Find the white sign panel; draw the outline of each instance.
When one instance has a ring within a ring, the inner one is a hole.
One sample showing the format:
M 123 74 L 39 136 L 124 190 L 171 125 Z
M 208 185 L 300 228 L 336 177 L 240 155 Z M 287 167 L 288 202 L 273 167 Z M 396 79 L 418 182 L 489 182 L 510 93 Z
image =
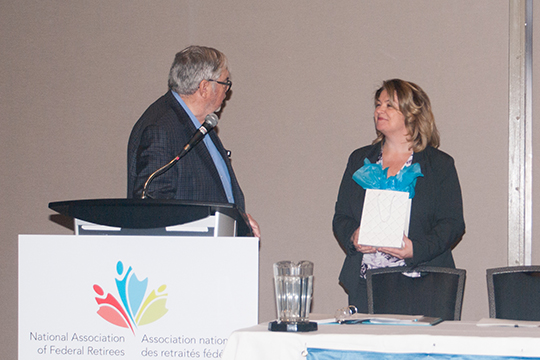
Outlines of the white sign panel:
M 19 235 L 19 359 L 165 359 L 174 358 L 219 359 L 228 337 L 232 331 L 257 324 L 258 316 L 258 239 L 242 237 L 212 238 L 189 237 Z

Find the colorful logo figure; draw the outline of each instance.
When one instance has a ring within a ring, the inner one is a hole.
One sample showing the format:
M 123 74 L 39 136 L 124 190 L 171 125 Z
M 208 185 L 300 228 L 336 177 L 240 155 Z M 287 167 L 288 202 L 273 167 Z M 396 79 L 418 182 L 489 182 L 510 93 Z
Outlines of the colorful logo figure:
M 164 316 L 168 311 L 166 304 L 168 294 L 163 293 L 166 289 L 166 285 L 161 285 L 157 290 L 152 290 L 149 295 L 145 297 L 147 290 L 148 278 L 140 281 L 132 270 L 131 266 L 125 271 L 123 263 L 118 261 L 116 268 L 118 274 L 120 278 L 115 279 L 118 293 L 120 301 L 109 293 L 106 296 L 104 291 L 99 285 L 95 284 L 93 288 L 98 295 L 95 299 L 99 307 L 97 314 L 110 323 L 121 327 L 128 328 L 134 333 L 138 326 L 145 325 L 154 322 Z

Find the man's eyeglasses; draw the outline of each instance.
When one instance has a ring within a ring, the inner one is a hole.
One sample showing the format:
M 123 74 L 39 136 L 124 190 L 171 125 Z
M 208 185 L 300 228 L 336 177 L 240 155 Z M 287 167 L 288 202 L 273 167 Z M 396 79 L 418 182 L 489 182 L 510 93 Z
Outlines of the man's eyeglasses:
M 226 79 L 226 81 L 225 82 L 211 79 L 206 80 L 209 81 L 215 82 L 219 84 L 223 85 L 227 87 L 225 91 L 226 92 L 227 92 L 231 89 L 232 85 L 232 81 L 230 79 Z

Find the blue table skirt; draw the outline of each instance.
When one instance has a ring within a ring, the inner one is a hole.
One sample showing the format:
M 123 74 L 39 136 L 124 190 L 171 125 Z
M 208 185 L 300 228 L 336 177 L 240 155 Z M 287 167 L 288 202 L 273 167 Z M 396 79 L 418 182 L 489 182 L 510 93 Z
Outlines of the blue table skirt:
M 538 358 L 526 357 L 518 357 L 512 356 L 508 357 L 502 356 L 478 355 L 462 355 L 440 354 L 412 353 L 384 353 L 364 351 L 336 350 L 328 349 L 308 348 L 308 353 L 307 360 L 383 360 L 423 360 L 427 359 L 440 360 L 497 360 L 539 359 Z

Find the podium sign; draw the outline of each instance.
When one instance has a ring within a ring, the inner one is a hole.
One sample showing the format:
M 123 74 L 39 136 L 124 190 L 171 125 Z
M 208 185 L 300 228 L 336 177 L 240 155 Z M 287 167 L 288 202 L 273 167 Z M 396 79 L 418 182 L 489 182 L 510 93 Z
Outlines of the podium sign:
M 19 235 L 19 359 L 112 359 L 184 358 L 219 359 L 231 331 L 258 324 L 258 239 L 250 237 L 219 237 L 104 236 L 37 235 Z

